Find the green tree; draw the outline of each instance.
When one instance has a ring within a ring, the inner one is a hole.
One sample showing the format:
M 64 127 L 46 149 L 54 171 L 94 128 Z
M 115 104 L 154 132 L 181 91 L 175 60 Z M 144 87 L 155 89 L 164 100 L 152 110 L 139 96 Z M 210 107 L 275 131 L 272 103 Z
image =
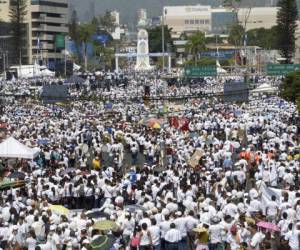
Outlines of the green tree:
M 88 61 L 88 57 L 87 52 L 88 44 L 92 42 L 92 37 L 95 33 L 95 26 L 91 23 L 87 23 L 89 24 L 83 24 L 79 25 L 78 29 L 80 45 L 81 44 L 83 48 L 83 53 L 84 61 L 85 71 L 87 71 Z
M 227 7 L 236 7 L 234 6 L 242 1 L 240 0 L 224 0 L 223 3 L 224 6 Z
M 115 44 L 112 42 L 114 42 L 112 37 L 108 31 L 104 30 L 98 30 L 97 33 L 97 35 L 101 35 L 109 37 L 108 38 L 107 42 L 104 44 L 99 41 L 93 41 L 94 51 L 94 60 L 101 61 L 101 63 L 107 65 L 110 69 L 112 65 L 112 60 L 114 56 L 114 50 L 113 48 Z M 98 58 L 99 60 L 96 59 Z
M 245 30 L 242 25 L 237 24 L 233 24 L 231 28 L 230 29 L 228 41 L 231 44 L 235 46 L 242 46 L 243 42 L 243 38 L 245 33 Z
M 187 48 L 190 54 L 193 56 L 195 64 L 196 64 L 198 56 L 199 57 L 199 52 L 206 50 L 205 37 L 204 33 L 200 32 L 198 32 L 188 37 L 187 46 Z
M 292 72 L 287 75 L 284 80 L 280 87 L 280 96 L 283 98 L 287 100 L 295 103 L 298 97 L 299 99 L 300 95 L 300 71 L 294 71 L 296 72 Z
M 297 26 L 296 22 L 298 17 L 297 4 L 295 0 L 279 0 L 278 4 L 279 10 L 277 16 L 277 45 L 280 52 L 283 57 L 286 58 L 286 63 L 290 63 L 293 56 L 295 52 L 295 33 Z
M 270 29 L 261 28 L 249 30 L 246 34 L 247 34 L 247 45 L 252 46 L 258 46 L 264 49 L 276 49 L 277 47 L 277 40 L 276 42 L 277 33 L 276 26 L 275 26 Z
M 212 65 L 216 65 L 216 60 L 212 58 L 205 57 L 195 60 L 190 60 L 185 63 L 186 66 L 201 66 Z
M 25 48 L 24 44 L 26 44 L 26 29 L 25 18 L 27 14 L 27 0 L 11 0 L 10 3 L 9 11 L 9 15 L 11 23 L 11 27 L 12 35 L 14 38 L 14 45 L 15 51 L 19 59 L 19 63 L 21 66 L 22 62 L 22 58 L 24 53 Z
M 111 11 L 106 11 L 104 15 L 98 17 L 98 23 L 101 28 L 102 29 L 106 30 L 111 33 L 112 32 L 115 30 L 116 25 L 116 21 L 112 14 L 111 15 Z
M 148 31 L 149 47 L 149 52 L 151 53 L 162 52 L 162 28 L 161 26 L 157 26 L 157 27 L 146 30 Z M 165 47 L 165 51 L 168 51 L 168 49 L 172 51 L 173 51 L 173 40 L 171 36 L 171 29 L 170 29 L 166 26 L 164 26 Z
M 80 43 L 79 28 L 77 12 L 75 9 L 72 13 L 71 20 L 69 24 L 69 35 L 74 42 L 75 43 L 77 58 L 80 59 Z

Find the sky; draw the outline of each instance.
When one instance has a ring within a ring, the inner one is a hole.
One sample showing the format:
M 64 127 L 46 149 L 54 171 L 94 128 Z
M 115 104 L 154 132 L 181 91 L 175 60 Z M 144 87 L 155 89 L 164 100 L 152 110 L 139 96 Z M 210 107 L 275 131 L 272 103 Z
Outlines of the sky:
M 73 4 L 78 12 L 80 17 L 83 19 L 91 15 L 90 6 L 89 2 L 95 1 L 95 14 L 99 15 L 103 13 L 107 10 L 116 10 L 120 12 L 121 22 L 129 23 L 133 24 L 136 19 L 136 11 L 141 8 L 147 9 L 148 17 L 155 16 L 159 16 L 163 5 L 179 5 L 183 4 L 188 5 L 198 4 L 207 5 L 218 6 L 222 4 L 223 0 L 69 0 L 69 2 Z M 256 5 L 263 6 L 267 3 L 271 2 L 273 0 L 243 0 L 245 4 L 249 4 L 249 1 L 252 5 L 255 2 Z

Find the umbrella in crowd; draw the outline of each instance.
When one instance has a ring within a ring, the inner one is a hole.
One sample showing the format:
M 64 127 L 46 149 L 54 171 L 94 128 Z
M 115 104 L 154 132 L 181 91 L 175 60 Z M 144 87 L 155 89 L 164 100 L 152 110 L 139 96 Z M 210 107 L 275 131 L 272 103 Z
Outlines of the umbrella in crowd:
M 193 232 L 199 233 L 202 233 L 207 232 L 207 229 L 203 227 L 197 227 L 199 228 L 195 228 L 194 227 Z
M 25 181 L 21 180 L 23 181 L 12 181 L 6 180 L 0 183 L 0 188 L 1 192 L 3 190 L 7 190 L 11 188 L 19 188 L 25 186 Z
M 24 179 L 25 178 L 25 174 L 21 172 L 17 171 L 15 171 L 11 173 L 8 177 L 8 178 L 13 179 Z
M 114 242 L 114 238 L 111 236 L 104 235 L 100 236 L 91 242 L 91 246 L 92 250 L 108 250 L 112 248 Z
M 85 215 L 89 218 L 99 218 L 97 219 L 102 218 L 109 219 L 110 217 L 110 215 L 104 212 L 100 211 L 92 211 L 88 213 Z
M 100 231 L 116 230 L 118 226 L 117 225 L 114 221 L 106 220 L 102 220 L 97 222 L 96 222 L 93 227 L 95 229 L 102 230 Z
M 65 208 L 64 206 L 58 205 L 51 205 L 50 208 L 51 211 L 58 214 L 63 215 L 68 215 L 69 213 L 69 209 Z
M 257 223 L 257 226 L 260 228 L 266 229 L 268 230 L 275 231 L 279 232 L 280 230 L 280 228 L 276 225 L 272 223 L 265 221 L 261 221 Z
M 161 125 L 160 124 L 156 122 L 157 123 L 153 123 L 150 127 L 154 129 L 161 129 Z

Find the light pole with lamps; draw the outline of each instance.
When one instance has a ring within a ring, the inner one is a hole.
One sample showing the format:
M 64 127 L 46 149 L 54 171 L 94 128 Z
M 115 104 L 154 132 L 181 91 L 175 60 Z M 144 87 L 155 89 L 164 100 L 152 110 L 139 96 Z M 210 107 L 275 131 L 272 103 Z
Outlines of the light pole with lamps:
M 165 70 L 165 54 L 164 56 L 165 50 L 165 24 L 164 20 L 165 16 L 164 1 L 165 0 L 161 0 L 162 10 L 162 51 L 163 55 L 162 58 L 162 65 L 163 63 L 162 67 L 163 73 Z

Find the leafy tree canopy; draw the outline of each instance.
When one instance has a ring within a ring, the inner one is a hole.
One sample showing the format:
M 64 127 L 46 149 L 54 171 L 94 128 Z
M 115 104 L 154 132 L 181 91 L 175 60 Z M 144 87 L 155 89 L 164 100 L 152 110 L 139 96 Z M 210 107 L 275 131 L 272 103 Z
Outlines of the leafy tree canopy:
M 147 30 L 148 32 L 149 45 L 149 49 L 150 53 L 162 52 L 162 27 L 160 26 L 156 26 L 158 27 L 152 28 Z M 165 50 L 167 53 L 169 49 L 172 53 L 174 47 L 173 44 L 173 40 L 171 36 L 171 29 L 170 29 L 166 26 L 164 26 L 165 47 Z

